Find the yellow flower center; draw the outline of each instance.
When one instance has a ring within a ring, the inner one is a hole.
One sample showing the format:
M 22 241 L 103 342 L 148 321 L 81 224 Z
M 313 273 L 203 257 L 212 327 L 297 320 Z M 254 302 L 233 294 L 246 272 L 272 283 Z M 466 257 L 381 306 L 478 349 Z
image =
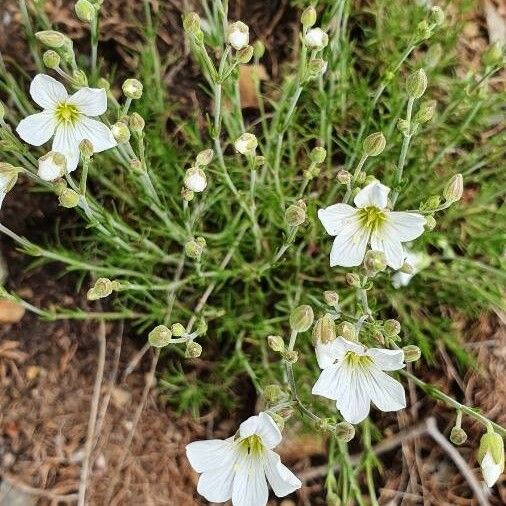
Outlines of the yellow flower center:
M 357 353 L 352 351 L 348 351 L 344 357 L 344 361 L 349 365 L 355 367 L 366 367 L 373 363 L 372 359 L 368 356 L 360 355 Z
M 240 441 L 239 446 L 241 449 L 250 455 L 255 455 L 257 456 L 264 452 L 264 446 L 261 437 L 255 434 Z
M 58 122 L 62 122 L 74 124 L 80 115 L 78 108 L 75 105 L 65 102 L 61 102 L 56 108 L 55 114 Z
M 373 206 L 369 206 L 358 210 L 358 216 L 360 224 L 363 228 L 366 228 L 372 231 L 376 230 L 382 226 L 386 220 L 386 213 L 381 209 L 377 207 Z

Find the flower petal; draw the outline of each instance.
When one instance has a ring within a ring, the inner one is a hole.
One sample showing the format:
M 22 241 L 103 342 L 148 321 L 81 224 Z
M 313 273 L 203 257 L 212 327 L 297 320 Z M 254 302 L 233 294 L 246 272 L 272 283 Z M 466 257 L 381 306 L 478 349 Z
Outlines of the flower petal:
M 335 340 L 325 344 L 320 341 L 317 342 L 315 348 L 315 352 L 318 364 L 321 369 L 325 369 L 335 363 L 342 355 L 342 347 L 336 338 Z
M 200 476 L 197 487 L 197 492 L 201 495 L 208 501 L 214 503 L 219 503 L 228 501 L 232 497 L 233 483 L 235 475 L 234 466 L 230 465 L 231 466 L 223 466 L 212 471 L 205 472 Z
M 420 236 L 424 231 L 424 224 L 426 223 L 426 219 L 421 215 L 416 213 L 402 212 L 388 212 L 388 221 L 386 225 L 389 229 L 388 234 L 395 234 L 395 236 L 399 241 L 404 242 L 413 240 Z
M 383 209 L 387 207 L 388 197 L 390 190 L 391 189 L 377 181 L 374 181 L 366 186 L 355 196 L 354 201 L 355 205 L 359 208 L 362 208 L 370 206 L 374 206 Z
M 357 214 L 357 210 L 350 205 L 338 203 L 340 204 L 335 204 L 323 209 L 318 209 L 318 217 L 328 234 L 332 236 L 336 236 L 348 222 L 348 220 Z
M 95 153 L 101 152 L 114 147 L 118 145 L 110 129 L 104 124 L 96 120 L 82 116 L 76 126 L 79 132 L 78 135 L 80 140 L 87 139 L 92 143 Z
M 49 76 L 44 74 L 39 74 L 34 77 L 30 86 L 30 93 L 33 99 L 38 105 L 44 109 L 48 109 L 53 110 L 59 102 L 65 101 L 68 97 L 68 94 L 64 86 L 60 82 Z
M 353 425 L 361 422 L 368 416 L 370 409 L 370 397 L 364 383 L 364 375 L 363 371 L 349 366 L 343 366 L 341 376 L 338 382 L 338 394 L 336 400 L 336 406 L 345 420 Z
M 312 394 L 321 396 L 329 399 L 336 400 L 337 397 L 338 383 L 340 376 L 340 372 L 341 364 L 331 364 L 322 371 L 318 379 L 312 389 Z
M 19 136 L 26 142 L 35 146 L 40 146 L 49 140 L 54 133 L 56 126 L 56 121 L 53 113 L 45 111 L 28 116 L 22 120 L 18 125 L 16 130 Z
M 283 497 L 293 492 L 301 487 L 301 481 L 285 466 L 281 463 L 280 456 L 276 453 L 270 450 L 269 450 L 265 458 L 265 474 L 269 483 L 277 497 Z
M 84 87 L 79 90 L 68 99 L 68 103 L 74 104 L 79 110 L 79 112 L 87 116 L 98 116 L 104 114 L 107 109 L 107 94 L 105 89 Z
M 483 477 L 488 487 L 492 487 L 497 481 L 502 473 L 502 469 L 500 465 L 495 462 L 493 457 L 490 452 L 487 451 L 482 460 L 481 465 Z
M 197 441 L 190 443 L 186 446 L 186 454 L 189 461 L 194 470 L 200 473 L 215 469 L 228 459 L 230 454 L 234 453 L 233 437 L 225 440 L 216 439 L 212 440 Z
M 373 359 L 374 363 L 380 370 L 387 371 L 393 371 L 401 369 L 405 367 L 404 360 L 404 353 L 402 350 L 386 349 L 375 348 L 371 348 L 367 350 L 366 355 Z
M 337 265 L 345 267 L 351 267 L 360 265 L 363 261 L 369 238 L 369 231 L 361 227 L 357 220 L 346 225 L 338 234 L 335 238 L 330 255 L 330 266 L 332 267 Z
M 406 404 L 405 393 L 402 384 L 375 366 L 371 366 L 364 374 L 366 381 L 364 384 L 368 395 L 376 407 L 384 412 L 395 411 L 405 408 Z
M 79 160 L 80 153 L 79 150 L 79 144 L 82 139 L 79 135 L 79 131 L 74 128 L 75 127 L 68 126 L 64 123 L 60 123 L 57 127 L 52 146 L 52 150 L 64 155 L 66 159 L 66 167 L 68 172 L 74 171 L 77 167 Z
M 384 252 L 387 260 L 387 265 L 396 270 L 401 268 L 404 260 L 404 251 L 401 243 L 394 234 L 392 234 L 386 228 L 380 231 L 374 231 L 371 236 L 371 246 L 373 250 Z
M 268 488 L 264 470 L 264 463 L 262 458 L 246 455 L 240 457 L 236 464 L 236 470 L 233 482 L 232 499 L 233 506 L 266 506 L 268 499 Z
M 263 412 L 259 413 L 259 415 L 250 417 L 240 425 L 239 431 L 241 438 L 245 438 L 255 434 L 260 436 L 265 447 L 271 449 L 278 445 L 282 439 L 281 433 L 277 425 L 269 415 Z

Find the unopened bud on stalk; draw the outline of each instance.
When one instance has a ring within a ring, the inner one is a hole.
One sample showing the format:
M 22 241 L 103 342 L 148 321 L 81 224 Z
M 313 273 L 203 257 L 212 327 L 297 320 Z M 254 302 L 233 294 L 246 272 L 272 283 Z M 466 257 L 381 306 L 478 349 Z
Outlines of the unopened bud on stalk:
M 266 403 L 271 406 L 274 405 L 287 396 L 280 387 L 279 385 L 275 384 L 270 384 L 265 387 L 263 391 L 263 395 Z
M 425 217 L 426 221 L 424 227 L 426 230 L 430 231 L 434 229 L 436 227 L 437 223 L 433 215 L 429 215 Z
M 310 154 L 310 159 L 315 163 L 319 164 L 323 162 L 325 160 L 326 156 L 326 152 L 325 148 L 321 147 L 317 147 L 313 148 Z
M 433 68 L 437 66 L 442 57 L 443 51 L 441 44 L 435 43 L 430 46 L 425 56 L 426 67 Z
M 298 352 L 293 350 L 294 351 L 287 351 L 284 355 L 283 357 L 288 363 L 293 364 L 297 362 L 299 358 L 299 356 Z
M 334 291 L 324 291 L 323 295 L 325 303 L 331 306 L 337 306 L 339 302 L 339 295 Z
M 256 40 L 254 44 L 253 43 L 254 53 L 254 57 L 258 59 L 262 58 L 265 52 L 265 47 L 264 43 L 260 40 Z
M 199 335 L 204 335 L 207 333 L 208 327 L 206 320 L 202 317 L 198 320 L 198 322 L 196 328 L 196 333 Z
M 212 161 L 214 156 L 214 152 L 213 149 L 205 149 L 197 154 L 195 165 L 198 166 L 205 166 L 209 165 Z
M 194 196 L 194 192 L 185 187 L 184 186 L 181 190 L 181 196 L 184 201 L 189 202 L 193 200 Z
M 94 151 L 94 147 L 92 143 L 89 139 L 83 139 L 79 144 L 79 148 L 81 156 L 86 159 L 90 159 L 93 155 Z
M 416 115 L 415 120 L 420 123 L 425 123 L 431 120 L 433 118 L 436 108 L 437 104 L 438 103 L 434 100 L 423 101 Z
M 355 434 L 355 429 L 353 425 L 347 422 L 341 422 L 336 424 L 334 432 L 335 432 L 336 437 L 340 440 L 344 442 L 349 442 L 354 438 Z
M 76 87 L 83 87 L 88 86 L 88 80 L 86 74 L 81 70 L 78 69 L 73 71 L 72 75 L 72 79 Z
M 317 14 L 315 8 L 312 6 L 308 6 L 303 12 L 301 16 L 301 22 L 304 28 L 310 28 L 315 25 Z
M 313 336 L 315 344 L 319 342 L 326 344 L 336 339 L 336 328 L 335 323 L 330 314 L 326 314 L 318 319 L 317 319 L 313 328 Z
M 398 320 L 393 319 L 389 319 L 384 322 L 384 328 L 383 326 L 384 331 L 388 336 L 392 336 L 397 335 L 400 333 L 401 329 L 401 325 Z
M 365 271 L 368 276 L 372 277 L 381 272 L 385 270 L 387 266 L 387 262 L 385 253 L 381 251 L 368 250 L 364 258 L 363 265 Z
M 404 359 L 405 363 L 414 362 L 420 359 L 421 355 L 421 351 L 419 347 L 415 345 L 408 345 L 404 347 L 403 348 L 404 355 Z
M 87 300 L 96 300 L 101 299 L 107 297 L 112 293 L 113 289 L 113 284 L 111 280 L 107 278 L 98 278 L 95 283 L 93 287 L 88 290 L 87 295 Z
M 186 331 L 185 327 L 181 324 L 182 323 L 177 322 L 173 324 L 172 323 L 171 329 L 172 335 L 176 337 L 180 337 L 184 335 Z
M 237 61 L 240 63 L 245 64 L 249 63 L 253 56 L 254 51 L 253 46 L 249 45 L 247 45 L 247 46 L 237 51 L 236 54 Z
M 360 288 L 361 285 L 360 280 L 360 276 L 354 273 L 347 273 L 345 277 L 347 284 L 352 287 L 359 288 Z
M 397 127 L 400 132 L 405 136 L 411 135 L 410 134 L 410 128 L 411 126 L 409 121 L 405 119 L 401 118 L 400 118 L 397 123 Z
M 284 342 L 282 337 L 281 336 L 269 335 L 267 339 L 268 344 L 271 349 L 276 352 L 283 352 L 285 348 Z
M 201 168 L 197 167 L 192 167 L 186 171 L 184 179 L 184 185 L 190 190 L 197 193 L 202 192 L 207 186 L 207 180 L 206 176 L 204 172 Z
M 61 58 L 60 56 L 56 51 L 52 50 L 48 50 L 43 53 L 43 62 L 46 67 L 50 69 L 54 69 L 60 66 Z
M 121 121 L 116 123 L 111 127 L 111 131 L 116 141 L 120 144 L 128 142 L 130 138 L 130 131 L 128 127 L 124 122 Z
M 450 440 L 453 444 L 457 445 L 461 445 L 465 443 L 468 437 L 466 432 L 460 427 L 454 426 L 451 431 L 450 436 Z
M 186 32 L 195 35 L 199 34 L 201 32 L 200 19 L 199 15 L 195 12 L 191 12 L 183 16 L 183 27 Z
M 349 341 L 354 341 L 356 338 L 356 331 L 355 327 L 352 323 L 347 321 L 344 321 L 337 325 L 336 331 L 338 336 L 340 336 Z
M 200 357 L 202 353 L 202 346 L 196 342 L 194 341 L 189 341 L 186 346 L 185 353 L 185 358 L 194 359 Z
M 339 183 L 345 185 L 349 184 L 351 181 L 351 173 L 346 170 L 342 169 L 337 172 L 337 176 L 336 176 Z
M 59 194 L 59 202 L 62 207 L 69 208 L 73 208 L 77 206 L 79 202 L 80 197 L 78 193 L 71 189 L 66 188 Z
M 307 70 L 307 74 L 309 79 L 315 79 L 322 75 L 326 72 L 328 65 L 326 61 L 321 58 L 314 58 L 309 61 Z
M 38 159 L 38 175 L 42 180 L 47 181 L 53 181 L 61 177 L 65 173 L 66 165 L 66 161 L 65 156 L 57 152 L 52 151 Z
M 293 227 L 300 226 L 305 222 L 306 218 L 306 208 L 305 203 L 301 200 L 295 204 L 291 205 L 286 209 L 285 214 L 285 221 L 288 226 Z
M 424 20 L 418 23 L 415 35 L 418 40 L 424 40 L 429 39 L 432 35 L 433 32 L 431 28 L 426 20 Z
M 203 252 L 206 245 L 205 239 L 201 237 L 198 237 L 187 242 L 184 247 L 186 255 L 190 258 L 196 259 L 200 258 Z
M 443 195 L 447 202 L 456 202 L 462 198 L 463 192 L 463 177 L 460 173 L 454 175 L 451 179 L 447 185 L 444 190 Z
M 145 126 L 145 120 L 138 113 L 134 112 L 129 117 L 129 125 L 132 131 L 137 133 L 141 133 L 144 130 Z
M 429 18 L 431 22 L 437 26 L 439 26 L 443 24 L 445 20 L 445 14 L 441 7 L 437 6 L 432 6 Z
M 386 140 L 382 132 L 376 132 L 366 137 L 363 143 L 363 149 L 365 155 L 373 157 L 377 156 L 382 153 L 386 145 Z
M 94 5 L 90 1 L 86 0 L 78 0 L 75 6 L 75 12 L 77 16 L 80 20 L 84 22 L 91 23 L 94 19 L 96 15 L 96 11 Z
M 150 345 L 156 348 L 161 348 L 166 346 L 171 342 L 172 333 L 170 329 L 164 325 L 159 325 L 152 330 L 148 335 L 148 340 Z
M 143 86 L 140 81 L 136 79 L 131 78 L 125 80 L 122 85 L 122 90 L 124 94 L 127 98 L 136 99 L 140 99 L 142 95 L 143 91 Z
M 316 51 L 321 50 L 327 46 L 328 42 L 328 35 L 320 28 L 310 28 L 304 37 L 304 42 L 307 47 Z
M 240 21 L 236 21 L 238 22 L 231 23 L 228 28 L 227 41 L 234 49 L 238 51 L 248 46 L 249 42 L 249 27 L 244 23 Z
M 314 313 L 312 307 L 308 305 L 301 305 L 296 308 L 291 312 L 289 320 L 290 326 L 293 331 L 298 333 L 307 331 L 311 326 L 314 320 Z
M 419 69 L 413 73 L 407 78 L 406 83 L 406 89 L 409 97 L 414 99 L 418 99 L 425 93 L 427 86 L 428 82 L 426 74 L 423 69 Z
M 505 462 L 504 445 L 503 438 L 498 434 L 493 431 L 492 427 L 489 426 L 486 433 L 481 437 L 478 453 L 478 460 L 481 466 L 484 480 L 489 487 L 493 486 L 499 478 L 504 469 Z
M 53 30 L 46 30 L 35 33 L 35 37 L 43 44 L 48 47 L 52 49 L 57 49 L 61 48 L 66 45 L 71 44 L 70 39 L 61 33 Z
M 256 168 L 261 167 L 265 165 L 265 157 L 260 155 L 256 155 L 255 158 L 255 166 Z
M 243 133 L 234 143 L 235 150 L 241 154 L 245 155 L 254 153 L 258 145 L 257 139 L 255 135 L 250 133 Z

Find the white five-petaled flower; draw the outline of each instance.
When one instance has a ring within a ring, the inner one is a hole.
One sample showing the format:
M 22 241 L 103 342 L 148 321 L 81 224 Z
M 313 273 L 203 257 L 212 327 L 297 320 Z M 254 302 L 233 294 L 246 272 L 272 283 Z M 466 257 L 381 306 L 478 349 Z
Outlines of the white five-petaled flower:
M 335 237 L 330 256 L 330 265 L 347 267 L 358 266 L 362 263 L 369 242 L 373 250 L 384 252 L 389 266 L 394 269 L 399 269 L 403 263 L 404 257 L 403 242 L 410 241 L 420 236 L 424 230 L 425 218 L 418 213 L 390 211 L 387 207 L 389 188 L 376 181 L 363 188 L 354 198 L 355 207 L 347 204 L 339 203 L 318 211 L 318 216 L 324 227 L 330 235 Z
M 202 473 L 196 490 L 210 502 L 225 502 L 231 499 L 233 506 L 266 506 L 268 499 L 268 481 L 277 497 L 283 497 L 300 488 L 301 482 L 292 472 L 281 463 L 279 455 L 272 450 L 281 442 L 282 437 L 278 427 L 269 415 L 263 412 L 256 416 L 252 416 L 242 423 L 236 436 L 223 440 L 197 441 L 189 444 L 186 448 L 187 457 L 195 471 Z
M 35 146 L 40 146 L 49 140 L 54 135 L 52 150 L 64 155 L 66 159 L 66 168 L 70 172 L 76 169 L 79 161 L 79 145 L 82 140 L 87 139 L 92 143 L 95 152 L 101 152 L 116 146 L 117 144 L 109 128 L 99 121 L 89 118 L 103 115 L 107 109 L 107 96 L 105 90 L 83 87 L 74 94 L 69 96 L 64 86 L 48 75 L 37 74 L 30 85 L 30 93 L 34 101 L 41 107 L 43 111 L 29 116 L 21 121 L 17 128 L 17 132 L 24 141 Z
M 406 406 L 405 393 L 402 385 L 383 371 L 396 371 L 404 367 L 404 354 L 402 350 L 395 350 L 375 348 L 366 348 L 359 343 L 348 341 L 341 337 L 336 338 L 328 344 L 316 343 L 316 352 L 318 363 L 323 370 L 312 390 L 313 394 L 322 396 L 336 401 L 336 407 L 347 422 L 355 424 L 364 420 L 369 414 L 371 400 L 380 411 L 394 411 L 402 409 Z

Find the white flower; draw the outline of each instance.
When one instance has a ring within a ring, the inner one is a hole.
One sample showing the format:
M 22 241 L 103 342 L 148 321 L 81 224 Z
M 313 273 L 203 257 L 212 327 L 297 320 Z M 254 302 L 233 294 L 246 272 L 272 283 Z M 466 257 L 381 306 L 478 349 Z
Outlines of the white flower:
M 268 481 L 277 497 L 286 496 L 301 487 L 301 482 L 292 472 L 281 463 L 279 455 L 272 450 L 281 442 L 282 436 L 277 426 L 268 414 L 262 412 L 257 416 L 252 416 L 241 424 L 237 435 L 224 440 L 197 441 L 189 444 L 186 448 L 187 457 L 195 471 L 202 473 L 196 490 L 210 502 L 225 502 L 231 499 L 233 506 L 266 506 L 268 499 Z
M 398 370 L 404 367 L 404 355 L 402 350 L 396 350 L 373 348 L 368 349 L 358 343 L 348 341 L 341 337 L 337 338 L 327 344 L 317 343 L 316 352 L 318 363 L 323 370 L 312 390 L 313 394 L 322 396 L 336 401 L 336 407 L 347 422 L 355 424 L 364 420 L 369 414 L 371 400 L 380 411 L 395 411 L 405 408 L 406 404 L 404 389 L 400 383 L 384 372 Z
M 415 275 L 425 268 L 430 264 L 430 257 L 426 254 L 422 252 L 416 252 L 406 249 L 405 250 L 404 263 L 408 264 L 412 267 L 412 271 L 410 273 L 399 271 L 395 272 L 392 277 L 392 286 L 397 289 L 401 287 L 407 286 L 413 277 Z
M 240 50 L 246 47 L 249 43 L 249 27 L 241 21 L 238 21 L 229 25 L 228 32 L 227 40 L 230 45 L 236 50 Z
M 502 436 L 494 432 L 491 427 L 487 427 L 487 432 L 481 437 L 478 452 L 478 460 L 480 463 L 484 480 L 488 487 L 492 487 L 497 481 L 504 470 L 505 463 L 504 442 Z
M 254 153 L 258 145 L 257 139 L 255 135 L 250 133 L 243 133 L 239 138 L 238 137 L 234 143 L 235 149 L 241 154 L 245 155 Z
M 34 101 L 41 107 L 43 111 L 29 116 L 21 121 L 17 128 L 17 132 L 24 141 L 35 146 L 40 146 L 51 139 L 54 134 L 52 150 L 64 155 L 67 162 L 67 170 L 70 172 L 76 169 L 79 161 L 79 143 L 86 138 L 94 145 L 94 152 L 101 152 L 116 146 L 117 144 L 109 128 L 101 122 L 90 118 L 104 114 L 107 108 L 107 97 L 106 90 L 84 87 L 70 96 L 63 85 L 51 77 L 43 74 L 37 74 L 30 85 L 30 93 Z
M 186 188 L 194 192 L 202 192 L 206 188 L 207 184 L 207 179 L 205 174 L 203 170 L 197 167 L 192 167 L 186 171 L 184 179 L 184 184 Z
M 354 201 L 356 208 L 347 204 L 339 203 L 318 211 L 318 216 L 324 227 L 330 235 L 335 237 L 330 256 L 330 266 L 356 267 L 362 263 L 369 243 L 374 251 L 384 251 L 388 266 L 394 269 L 400 269 L 404 259 L 403 242 L 410 241 L 420 236 L 424 230 L 425 218 L 417 213 L 390 211 L 387 207 L 389 188 L 376 181 L 366 186 L 355 196 Z
M 319 50 L 323 49 L 328 43 L 328 35 L 320 28 L 313 28 L 308 30 L 304 38 L 304 42 L 306 46 L 312 49 Z
M 38 163 L 38 175 L 42 180 L 47 181 L 53 181 L 57 179 L 63 175 L 65 171 L 65 167 L 66 163 L 65 157 L 60 153 L 52 151 L 39 158 Z

